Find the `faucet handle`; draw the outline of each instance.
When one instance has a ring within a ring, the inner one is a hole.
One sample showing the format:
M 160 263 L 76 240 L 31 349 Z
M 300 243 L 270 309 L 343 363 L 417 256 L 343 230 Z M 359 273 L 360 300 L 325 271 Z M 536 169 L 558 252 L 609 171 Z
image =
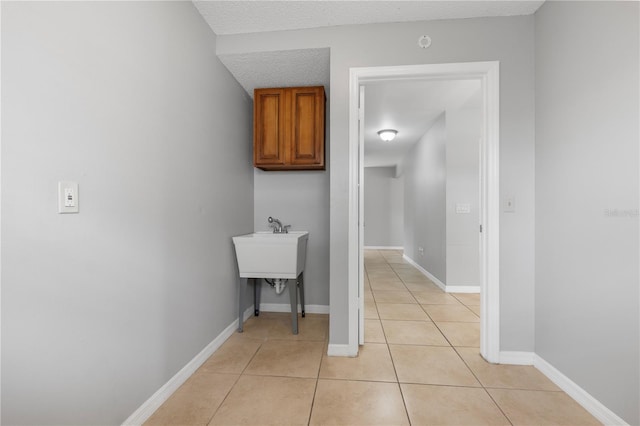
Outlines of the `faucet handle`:
M 284 225 L 282 228 L 282 232 L 287 233 L 288 233 L 289 228 L 291 228 L 291 225 Z

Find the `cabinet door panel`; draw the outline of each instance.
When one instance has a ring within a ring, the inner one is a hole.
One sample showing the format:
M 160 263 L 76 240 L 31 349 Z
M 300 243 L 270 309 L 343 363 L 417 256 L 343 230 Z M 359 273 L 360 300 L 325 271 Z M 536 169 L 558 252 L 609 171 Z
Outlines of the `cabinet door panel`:
M 285 137 L 284 133 L 285 129 L 284 114 L 285 102 L 283 90 L 270 90 L 266 91 L 256 91 L 254 98 L 254 165 L 270 165 L 284 164 L 286 159 L 285 144 Z
M 297 88 L 292 90 L 291 97 L 292 116 L 291 125 L 291 158 L 290 160 L 292 165 L 303 165 L 316 166 L 319 168 L 324 167 L 324 97 L 323 88 Z

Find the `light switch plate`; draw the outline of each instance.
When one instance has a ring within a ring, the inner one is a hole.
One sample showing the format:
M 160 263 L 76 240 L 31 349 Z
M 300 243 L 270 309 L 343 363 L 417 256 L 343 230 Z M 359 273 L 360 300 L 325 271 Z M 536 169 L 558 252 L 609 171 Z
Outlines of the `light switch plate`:
M 468 203 L 457 203 L 455 207 L 455 210 L 457 214 L 469 214 L 470 212 L 470 204 Z
M 79 197 L 78 186 L 77 182 L 63 181 L 58 182 L 58 213 L 62 214 L 71 213 L 79 213 Z

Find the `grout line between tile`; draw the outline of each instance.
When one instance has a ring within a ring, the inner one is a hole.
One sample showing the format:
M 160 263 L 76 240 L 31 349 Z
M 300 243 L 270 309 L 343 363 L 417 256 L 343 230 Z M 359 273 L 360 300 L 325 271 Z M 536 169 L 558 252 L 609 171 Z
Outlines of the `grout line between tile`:
M 241 375 L 243 374 L 239 374 L 236 379 L 232 386 L 229 389 L 220 403 L 213 412 L 210 417 L 206 425 L 210 425 L 212 421 L 216 414 L 227 399 L 229 395 L 235 387 L 240 379 Z
M 456 347 L 453 347 L 454 350 L 463 363 L 469 370 L 476 379 L 482 388 L 485 392 L 498 408 L 505 417 L 510 424 L 513 425 L 513 423 L 497 402 L 494 399 L 482 382 L 473 370 L 461 355 Z

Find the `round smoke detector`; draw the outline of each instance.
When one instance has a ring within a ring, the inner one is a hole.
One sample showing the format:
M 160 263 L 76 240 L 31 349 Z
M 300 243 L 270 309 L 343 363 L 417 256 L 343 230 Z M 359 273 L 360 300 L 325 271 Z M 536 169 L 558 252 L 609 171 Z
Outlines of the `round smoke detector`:
M 423 35 L 418 39 L 418 43 L 417 43 L 419 47 L 424 49 L 429 48 L 432 42 L 431 38 L 427 35 Z

